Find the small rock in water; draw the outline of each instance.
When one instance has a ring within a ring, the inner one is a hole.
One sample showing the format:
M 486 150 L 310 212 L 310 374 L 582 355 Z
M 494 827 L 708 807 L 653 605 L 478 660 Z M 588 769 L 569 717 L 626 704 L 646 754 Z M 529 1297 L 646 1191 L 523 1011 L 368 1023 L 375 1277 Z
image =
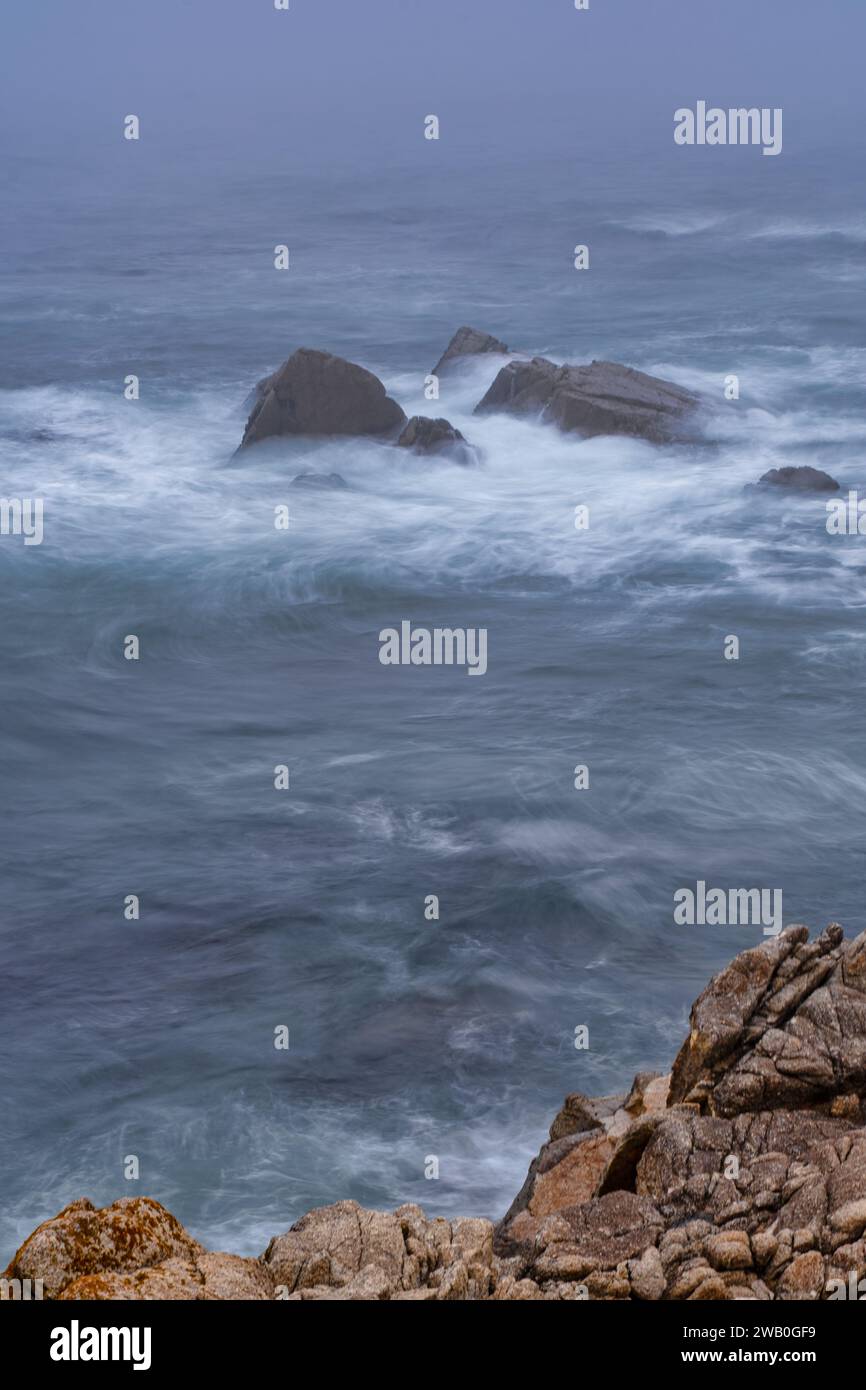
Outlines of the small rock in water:
M 454 460 L 464 464 L 469 464 L 477 461 L 477 451 L 466 440 L 462 433 L 446 419 L 414 416 L 407 423 L 397 442 L 398 446 L 411 449 L 419 454 L 434 455 L 446 453 Z
M 834 492 L 839 490 L 840 484 L 824 471 L 808 466 L 786 466 L 781 468 L 771 469 L 759 478 L 759 485 L 783 487 L 795 490 L 806 491 Z
M 290 486 L 315 490 L 337 490 L 346 489 L 348 485 L 341 475 L 337 473 L 324 474 L 310 471 L 298 475 L 291 481 Z

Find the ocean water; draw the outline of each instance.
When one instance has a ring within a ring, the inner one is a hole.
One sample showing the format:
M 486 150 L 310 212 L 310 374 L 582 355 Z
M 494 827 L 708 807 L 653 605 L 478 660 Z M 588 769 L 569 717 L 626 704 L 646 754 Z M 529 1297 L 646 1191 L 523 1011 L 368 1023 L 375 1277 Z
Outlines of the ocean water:
M 312 1206 L 349 1196 L 379 1208 L 417 1200 L 431 1213 L 502 1215 L 566 1092 L 624 1089 L 637 1069 L 668 1068 L 707 975 L 761 935 L 756 927 L 675 927 L 672 893 L 688 884 L 782 888 L 785 921 L 864 929 L 866 746 L 861 738 L 866 539 L 828 536 L 823 501 L 747 491 L 769 467 L 813 463 L 849 487 L 866 486 L 866 348 L 863 333 L 866 221 L 850 166 L 719 150 L 717 159 L 597 170 L 573 158 L 370 170 L 203 168 L 169 171 L 143 154 L 137 167 L 108 159 L 100 173 L 25 159 L 13 164 L 0 283 L 2 495 L 45 498 L 44 544 L 0 537 L 3 846 L 0 1262 L 33 1227 L 75 1197 L 156 1196 L 208 1244 L 252 1254 Z M 301 344 L 337 351 L 377 371 L 408 412 L 431 413 L 423 378 L 463 322 L 558 360 L 616 359 L 703 390 L 718 403 L 703 442 L 665 449 L 620 439 L 576 440 L 530 420 L 471 414 L 499 363 L 471 362 L 445 380 L 437 407 L 484 452 L 471 470 L 360 440 L 283 442 L 235 458 L 251 386 Z M 384 668 L 377 633 L 404 621 L 488 629 L 488 671 Z M 346 491 L 306 493 L 287 484 L 308 468 L 342 474 Z M 273 271 L 273 245 L 291 245 L 291 271 Z M 590 244 L 590 271 L 571 268 L 575 243 Z M 740 375 L 741 400 L 724 402 L 723 378 Z M 126 374 L 141 376 L 141 400 L 123 400 Z M 141 661 L 123 660 L 126 634 L 140 636 Z M 274 791 L 273 768 L 290 766 L 290 791 Z M 124 897 L 140 895 L 141 920 L 124 920 Z M 723 639 L 739 635 L 740 661 L 723 660 Z M 590 766 L 590 790 L 573 790 L 577 763 Z M 292 509 L 288 533 L 272 525 L 279 503 Z M 574 530 L 576 505 L 590 506 L 590 530 Z M 440 920 L 424 920 L 426 895 L 440 896 Z M 125 1156 L 139 1157 L 140 1180 L 124 1179 Z M 290 1050 L 274 1050 L 277 1026 L 290 1028 Z M 589 1051 L 572 1045 L 579 1024 L 590 1027 Z M 427 1156 L 439 1157 L 439 1180 L 424 1179 Z

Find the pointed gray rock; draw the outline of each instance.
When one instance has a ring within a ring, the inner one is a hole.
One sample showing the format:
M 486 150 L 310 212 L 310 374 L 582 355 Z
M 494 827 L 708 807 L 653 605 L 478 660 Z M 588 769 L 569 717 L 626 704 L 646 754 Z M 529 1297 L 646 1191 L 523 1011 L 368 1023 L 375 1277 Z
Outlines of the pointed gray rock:
M 433 369 L 433 375 L 440 375 L 442 371 L 452 365 L 458 358 L 487 354 L 507 355 L 510 348 L 490 334 L 463 325 L 453 336 L 446 350 Z
M 274 373 L 256 387 L 258 397 L 248 421 L 242 443 L 243 448 L 269 438 L 285 436 L 349 436 L 388 435 L 402 426 L 406 418 L 400 406 L 387 395 L 383 383 L 373 374 L 362 367 L 327 352 L 304 348 L 298 350 Z

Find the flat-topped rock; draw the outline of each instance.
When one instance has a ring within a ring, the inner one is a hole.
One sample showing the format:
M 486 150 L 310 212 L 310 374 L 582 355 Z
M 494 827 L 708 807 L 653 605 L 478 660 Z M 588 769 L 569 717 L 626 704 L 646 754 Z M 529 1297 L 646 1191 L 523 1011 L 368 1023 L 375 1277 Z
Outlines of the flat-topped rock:
M 464 325 L 453 336 L 446 350 L 433 369 L 433 374 L 438 375 L 461 358 L 486 354 L 508 355 L 510 349 L 494 336 Z
M 537 415 L 567 431 L 587 437 L 602 435 L 627 435 L 659 443 L 692 437 L 697 433 L 696 413 L 701 401 L 697 395 L 677 385 L 615 363 L 594 361 L 588 365 L 560 366 L 542 357 L 512 362 L 502 368 L 476 409 L 476 413 L 502 411 L 520 415 Z
M 257 399 L 248 420 L 241 447 L 246 447 L 270 438 L 289 436 L 387 436 L 402 426 L 406 418 L 402 408 L 388 396 L 382 381 L 363 367 L 327 352 L 304 348 L 298 350 L 273 374 L 259 383 L 256 389 Z

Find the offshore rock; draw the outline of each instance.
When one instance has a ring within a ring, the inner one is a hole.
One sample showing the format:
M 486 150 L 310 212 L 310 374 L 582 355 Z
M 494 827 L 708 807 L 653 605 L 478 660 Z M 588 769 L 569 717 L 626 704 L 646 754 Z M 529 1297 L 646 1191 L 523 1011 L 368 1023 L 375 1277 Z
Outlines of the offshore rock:
M 458 359 L 468 356 L 475 356 L 487 354 L 508 355 L 509 349 L 504 343 L 489 334 L 463 325 L 454 335 L 444 353 L 433 369 L 433 374 L 438 376 L 445 369 L 455 364 Z
M 824 471 L 810 466 L 787 466 L 769 470 L 759 480 L 759 486 L 773 486 L 802 491 L 835 492 L 839 490 L 840 484 Z
M 588 365 L 559 366 L 544 358 L 534 358 L 529 361 L 515 361 L 502 368 L 483 399 L 476 405 L 476 413 L 503 411 L 519 415 L 531 415 L 558 425 L 564 431 L 577 433 L 584 437 L 603 435 L 627 435 L 659 443 L 690 438 L 697 434 L 695 415 L 700 403 L 698 396 L 684 388 L 616 363 L 594 361 Z
M 257 399 L 248 420 L 241 449 L 273 437 L 294 436 L 383 436 L 395 432 L 405 421 L 405 415 L 400 406 L 387 395 L 384 385 L 375 375 L 364 368 L 332 354 L 312 349 L 302 348 L 293 353 L 281 367 L 256 387 Z
M 477 450 L 467 442 L 463 434 L 445 418 L 434 419 L 421 416 L 415 416 L 410 418 L 397 441 L 398 445 L 424 455 L 445 455 L 462 464 L 470 464 L 477 461 Z

